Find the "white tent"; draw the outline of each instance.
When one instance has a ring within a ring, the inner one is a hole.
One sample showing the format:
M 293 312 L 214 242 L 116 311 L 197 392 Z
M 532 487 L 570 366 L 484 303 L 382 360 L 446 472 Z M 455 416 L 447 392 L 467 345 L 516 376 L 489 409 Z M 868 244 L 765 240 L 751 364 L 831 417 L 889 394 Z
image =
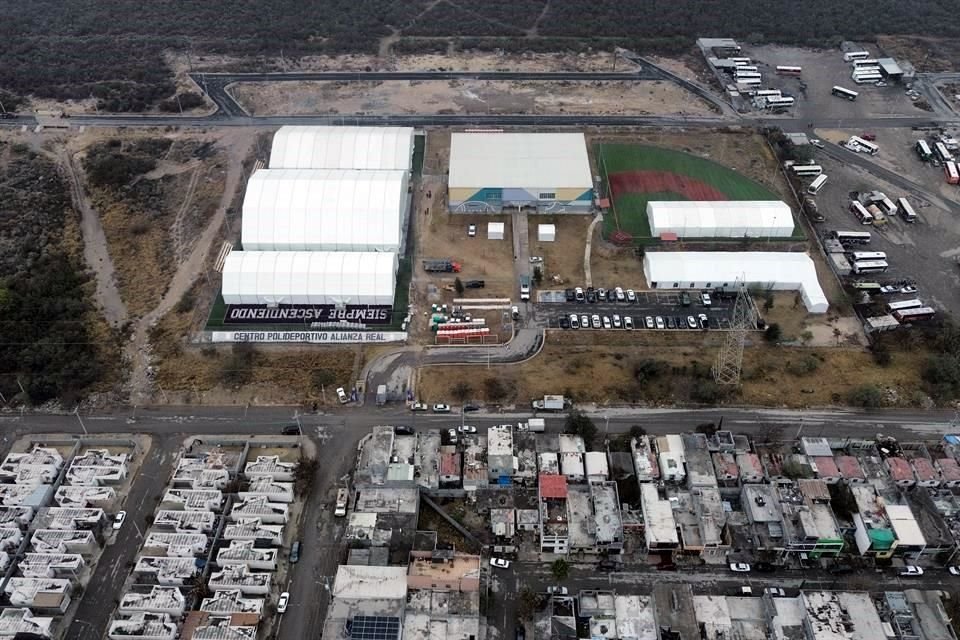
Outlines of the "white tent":
M 490 222 L 487 226 L 487 237 L 491 240 L 504 240 L 505 224 L 501 222 Z
M 414 144 L 414 129 L 404 127 L 299 126 L 298 126 L 283 126 L 274 135 L 269 165 L 271 169 L 301 168 L 308 169 L 327 169 L 395 170 L 410 171 Z
M 556 226 L 553 224 L 538 224 L 538 241 L 543 242 L 553 242 L 556 238 Z
M 825 313 L 828 308 L 828 302 L 818 281 L 815 265 L 812 259 L 804 253 L 778 252 L 648 252 L 644 255 L 644 271 L 649 287 L 663 289 L 697 289 L 732 288 L 739 279 L 744 285 L 776 290 L 799 290 L 808 313 Z
M 249 180 L 243 204 L 242 227 L 242 247 L 248 251 L 375 251 L 399 252 L 402 242 L 402 232 L 408 200 L 407 193 L 408 173 L 401 171 L 364 171 L 348 170 L 273 169 L 256 171 Z
M 252 305 L 311 304 L 389 305 L 393 303 L 398 262 L 396 253 L 335 252 L 317 252 L 233 251 L 226 257 L 223 270 L 222 293 L 225 304 L 248 304 Z
M 674 233 L 680 238 L 717 237 L 733 238 L 754 237 L 790 237 L 794 230 L 794 221 L 790 207 L 781 201 L 648 201 L 647 212 L 652 237 L 657 237 L 664 233 Z

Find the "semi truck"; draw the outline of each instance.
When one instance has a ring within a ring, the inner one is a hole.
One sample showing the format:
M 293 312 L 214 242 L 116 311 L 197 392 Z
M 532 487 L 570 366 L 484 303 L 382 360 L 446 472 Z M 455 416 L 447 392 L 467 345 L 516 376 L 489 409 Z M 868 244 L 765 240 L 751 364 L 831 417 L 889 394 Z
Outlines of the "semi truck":
M 423 261 L 423 267 L 426 272 L 447 273 L 459 273 L 461 270 L 461 264 L 450 259 L 428 259 Z
M 565 407 L 565 398 L 561 395 L 545 395 L 542 399 L 538 399 L 533 401 L 532 405 L 534 410 L 555 411 L 562 411 Z

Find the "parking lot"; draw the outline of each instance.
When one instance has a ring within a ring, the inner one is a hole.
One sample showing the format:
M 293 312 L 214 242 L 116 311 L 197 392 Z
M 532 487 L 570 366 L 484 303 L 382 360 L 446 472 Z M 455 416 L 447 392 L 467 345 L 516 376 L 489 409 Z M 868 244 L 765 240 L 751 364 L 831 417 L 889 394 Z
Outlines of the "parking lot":
M 636 302 L 568 302 L 564 290 L 539 291 L 536 309 L 536 320 L 551 327 L 561 327 L 561 318 L 569 319 L 572 314 L 589 316 L 598 315 L 602 323 L 605 316 L 611 319 L 611 328 L 618 328 L 613 326 L 613 317 L 631 318 L 635 330 L 646 329 L 646 317 L 652 318 L 654 330 L 658 326 L 656 318 L 662 318 L 664 330 L 693 330 L 688 323 L 687 316 L 693 316 L 697 325 L 696 330 L 700 330 L 699 315 L 704 314 L 707 319 L 707 329 L 726 329 L 730 327 L 730 318 L 735 297 L 731 295 L 718 296 L 711 291 L 711 304 L 707 307 L 701 302 L 700 291 L 669 290 L 661 291 L 653 290 L 635 292 Z M 682 295 L 685 291 L 689 295 L 690 305 L 683 306 Z

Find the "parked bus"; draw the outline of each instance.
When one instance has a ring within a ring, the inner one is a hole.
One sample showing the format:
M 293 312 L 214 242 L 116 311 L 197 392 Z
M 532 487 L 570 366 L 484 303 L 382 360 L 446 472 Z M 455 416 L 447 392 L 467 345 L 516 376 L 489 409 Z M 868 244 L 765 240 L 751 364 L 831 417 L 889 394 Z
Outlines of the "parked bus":
M 736 65 L 748 65 L 751 63 L 751 59 L 746 57 L 736 57 L 728 59 Z
M 854 91 L 849 90 L 839 86 L 834 86 L 831 91 L 833 95 L 840 97 L 845 98 L 851 101 L 855 101 L 858 97 L 858 93 Z
M 741 65 L 737 64 L 735 68 L 735 71 L 738 75 L 744 72 L 758 72 L 758 67 L 751 65 Z
M 929 145 L 925 140 L 918 140 L 915 146 L 916 152 L 922 161 L 929 161 L 932 157 L 933 154 Z
M 911 299 L 909 300 L 897 301 L 889 303 L 887 307 L 888 312 L 892 312 L 915 308 L 919 308 L 924 306 L 923 302 L 918 299 Z
M 762 74 L 756 71 L 745 71 L 741 72 L 742 67 L 736 69 L 735 75 L 736 79 L 751 78 L 762 78 Z
M 337 517 L 342 517 L 346 516 L 349 496 L 349 490 L 346 488 L 339 488 L 337 494 L 334 515 Z
M 813 195 L 817 195 L 826 183 L 828 178 L 829 177 L 825 174 L 820 173 L 814 180 L 807 188 L 807 193 Z
M 856 51 L 854 52 L 848 52 L 844 54 L 844 61 L 848 62 L 852 62 L 858 60 L 864 60 L 870 58 L 870 53 L 866 51 Z
M 865 58 L 852 60 L 853 66 L 856 70 L 856 68 L 873 66 L 875 67 L 879 67 L 879 63 L 877 59 Z
M 859 201 L 851 201 L 850 206 L 850 210 L 857 218 L 862 225 L 872 225 L 874 221 L 874 217 Z
M 794 106 L 795 101 L 793 97 L 770 96 L 770 97 L 765 98 L 766 107 L 772 108 L 781 107 L 790 107 Z
M 907 223 L 913 223 L 916 221 L 917 215 L 912 206 L 905 197 L 902 197 L 897 200 L 898 210 L 900 214 Z
M 938 158 L 941 162 L 945 162 L 955 160 L 950 152 L 942 142 L 936 142 L 934 145 L 934 150 Z
M 918 307 L 894 312 L 894 317 L 902 323 L 908 323 L 932 318 L 936 313 L 934 309 L 929 307 Z
M 877 252 L 857 251 L 850 254 L 853 260 L 857 262 L 880 260 L 886 260 L 886 256 L 885 252 Z
M 736 80 L 736 84 L 744 86 L 753 85 L 757 85 L 762 84 L 763 80 L 759 77 L 754 78 L 750 78 L 738 77 Z
M 881 283 L 873 282 L 866 282 L 859 281 L 852 283 L 852 287 L 859 290 L 868 291 L 879 291 L 882 287 Z
M 887 262 L 882 260 L 874 261 L 856 262 L 851 266 L 855 274 L 873 273 L 878 273 L 885 272 L 889 266 Z
M 810 165 L 812 164 L 800 165 L 795 164 L 790 167 L 796 176 L 819 176 L 822 172 L 822 167 L 819 165 Z
M 868 141 L 858 136 L 851 136 L 848 141 L 848 145 L 854 145 L 870 155 L 876 155 L 879 151 L 879 147 L 875 144 Z
M 946 180 L 949 184 L 956 184 L 960 183 L 960 172 L 957 165 L 954 161 L 946 161 L 943 167 Z
M 845 245 L 851 244 L 869 244 L 871 240 L 871 233 L 864 231 L 835 231 L 831 234 L 836 240 Z
M 853 79 L 854 83 L 859 85 L 868 84 L 874 84 L 882 80 L 882 76 L 878 74 L 870 74 L 872 75 L 858 76 L 854 76 Z
M 800 76 L 802 72 L 802 67 L 792 66 L 777 66 L 776 69 L 777 74 L 783 75 Z
M 755 91 L 752 95 L 759 97 L 781 97 L 781 90 L 775 89 L 761 89 Z
M 880 74 L 881 72 L 879 66 L 863 66 L 855 68 L 851 73 L 853 77 L 870 74 Z

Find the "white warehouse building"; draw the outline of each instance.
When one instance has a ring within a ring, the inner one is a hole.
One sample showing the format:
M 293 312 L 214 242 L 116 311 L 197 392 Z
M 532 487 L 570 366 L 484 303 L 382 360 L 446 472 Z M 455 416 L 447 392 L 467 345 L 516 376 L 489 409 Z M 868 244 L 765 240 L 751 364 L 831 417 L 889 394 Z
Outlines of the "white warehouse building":
M 658 237 L 665 233 L 673 233 L 682 238 L 751 238 L 790 237 L 794 231 L 794 221 L 791 209 L 786 203 L 779 201 L 650 201 L 647 205 L 647 213 L 652 237 Z
M 379 252 L 233 251 L 226 258 L 223 269 L 222 292 L 224 304 L 231 305 L 393 305 L 398 259 L 397 253 Z
M 414 145 L 414 129 L 405 127 L 302 126 L 283 126 L 274 135 L 269 164 L 269 169 L 344 169 L 367 170 L 396 170 L 407 171 L 411 170 Z
M 451 212 L 472 212 L 499 213 L 505 209 L 529 208 L 542 213 L 589 213 L 593 204 L 593 180 L 588 157 L 585 136 L 581 133 L 452 133 L 451 142 L 448 187 L 448 205 Z
M 814 262 L 806 253 L 780 252 L 647 252 L 644 257 L 644 271 L 649 287 L 657 289 L 708 289 L 733 287 L 739 279 L 747 287 L 756 286 L 764 289 L 781 290 L 799 290 L 808 313 L 825 313 L 828 309 L 828 302 L 819 283 Z
M 403 244 L 403 235 L 408 208 L 408 172 L 396 170 L 378 170 L 366 171 L 331 169 L 271 169 L 254 172 L 248 183 L 242 209 L 242 243 L 245 251 L 358 251 L 399 252 Z

